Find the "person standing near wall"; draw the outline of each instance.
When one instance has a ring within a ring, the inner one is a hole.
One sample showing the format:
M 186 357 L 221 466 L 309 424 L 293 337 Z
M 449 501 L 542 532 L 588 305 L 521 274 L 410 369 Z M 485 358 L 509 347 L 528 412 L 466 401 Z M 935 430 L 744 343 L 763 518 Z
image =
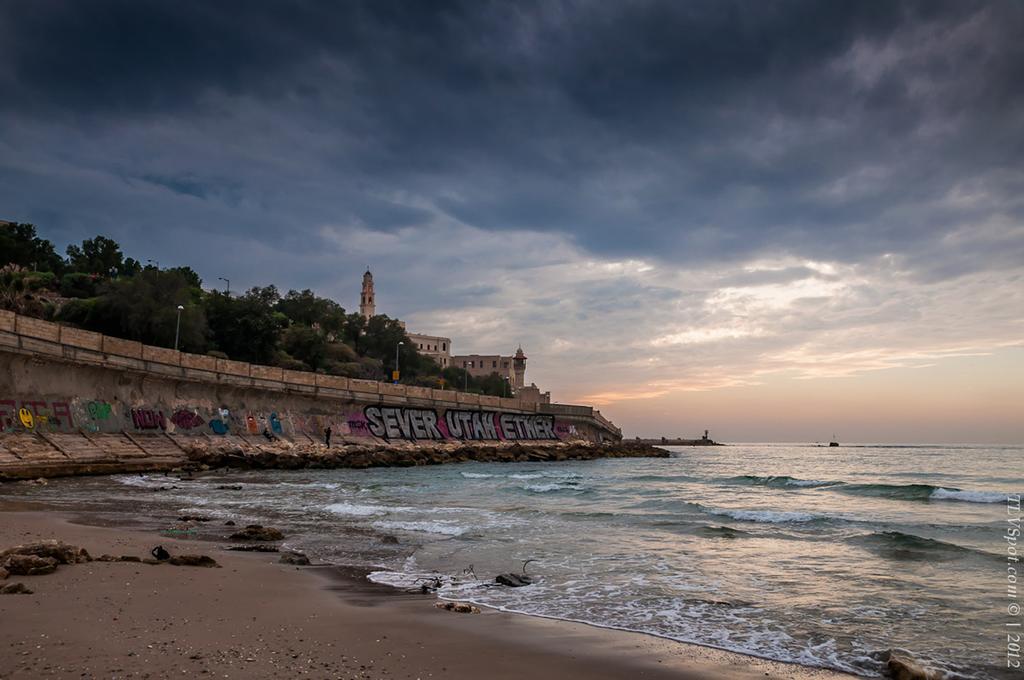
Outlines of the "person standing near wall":
M 329 424 L 324 430 L 325 444 L 327 448 L 330 448 L 330 441 L 332 433 L 332 429 Z

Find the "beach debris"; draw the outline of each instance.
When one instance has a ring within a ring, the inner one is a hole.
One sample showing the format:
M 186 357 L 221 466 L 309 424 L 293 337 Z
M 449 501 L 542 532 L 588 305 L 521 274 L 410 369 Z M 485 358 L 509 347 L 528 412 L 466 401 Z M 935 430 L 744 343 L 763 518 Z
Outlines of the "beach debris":
M 905 650 L 898 649 L 884 651 L 873 655 L 881 661 L 885 662 L 889 676 L 895 680 L 941 680 L 947 676 L 940 671 L 924 667 Z
M 0 594 L 33 594 L 32 590 L 28 588 L 22 583 L 18 582 L 19 583 L 11 583 L 0 587 Z
M 89 554 L 85 549 L 67 544 L 57 540 L 46 540 L 16 546 L 0 552 L 0 562 L 10 555 L 33 555 L 39 557 L 47 557 L 55 559 L 60 564 L 72 564 L 91 561 Z
M 280 530 L 255 524 L 253 525 L 248 525 L 242 530 L 231 534 L 230 539 L 235 540 L 277 541 L 283 540 L 284 536 Z
M 47 485 L 48 481 L 44 478 L 40 478 L 25 480 L 22 482 L 27 485 Z
M 139 556 L 123 555 L 116 561 L 126 562 L 141 563 L 142 559 Z
M 524 576 L 527 572 L 527 565 L 531 562 L 533 562 L 537 560 L 532 558 L 524 561 L 523 560 L 522 567 L 522 573 Z
M 421 594 L 428 594 L 434 592 L 443 586 L 444 582 L 444 577 L 438 574 L 437 576 L 427 577 L 416 579 L 421 582 L 418 589 Z
M 213 568 L 221 566 L 212 558 L 205 555 L 180 555 L 169 558 L 169 563 L 176 566 L 189 566 Z
M 243 489 L 242 485 L 238 484 L 225 484 L 223 485 L 219 485 L 215 488 L 218 490 L 231 490 L 238 491 Z
M 512 587 L 521 587 L 533 584 L 533 579 L 529 576 L 525 574 L 515 574 L 510 572 L 501 574 L 495 577 L 495 582 L 501 585 Z
M 297 551 L 292 551 L 281 554 L 279 562 L 292 565 L 303 566 L 310 565 L 310 560 L 305 554 Z
M 274 553 L 279 552 L 279 548 L 277 546 L 264 544 L 251 544 L 249 545 L 244 545 L 228 546 L 225 550 L 232 551 L 257 552 Z
M 478 614 L 480 613 L 480 609 L 468 603 L 452 602 L 436 602 L 435 607 L 444 610 L 459 613 L 467 613 Z
M 168 560 L 171 556 L 169 552 L 161 545 L 155 547 L 151 550 L 151 554 L 155 560 L 160 561 Z
M 3 559 L 0 563 L 0 567 L 4 568 L 9 574 L 28 576 L 49 574 L 56 570 L 58 562 L 54 557 L 41 557 L 33 555 L 12 554 Z
M 182 522 L 208 522 L 212 519 L 207 517 L 202 516 L 190 515 L 184 515 L 177 518 L 177 521 Z

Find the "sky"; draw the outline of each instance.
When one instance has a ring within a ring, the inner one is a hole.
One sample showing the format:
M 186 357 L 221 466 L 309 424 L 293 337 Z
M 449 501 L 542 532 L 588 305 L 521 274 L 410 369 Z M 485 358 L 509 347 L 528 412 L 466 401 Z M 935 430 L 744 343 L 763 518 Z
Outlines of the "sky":
M 561 402 L 594 404 L 632 436 L 711 434 L 722 441 L 844 441 L 1024 443 L 1024 40 L 1024 2 L 643 1 L 595 2 L 205 2 L 3 0 L 0 14 L 0 219 L 30 222 L 60 247 L 99 234 L 117 239 L 131 257 L 196 268 L 208 286 L 309 288 L 355 311 L 364 267 L 375 273 L 379 312 L 403 319 L 413 331 L 450 336 L 456 353 L 510 353 L 521 343 L 529 358 L 527 376 Z

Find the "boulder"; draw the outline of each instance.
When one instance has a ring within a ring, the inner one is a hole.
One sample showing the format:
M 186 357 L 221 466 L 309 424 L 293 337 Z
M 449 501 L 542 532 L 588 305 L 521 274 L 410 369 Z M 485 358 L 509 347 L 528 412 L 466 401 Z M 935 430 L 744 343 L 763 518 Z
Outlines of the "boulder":
M 177 518 L 178 522 L 208 522 L 212 520 L 207 517 L 191 515 L 184 515 Z
M 521 587 L 533 584 L 533 579 L 525 574 L 521 575 L 510 573 L 503 573 L 505 574 L 500 574 L 495 578 L 495 582 L 502 585 L 510 587 Z
M 176 566 L 191 566 L 212 568 L 219 566 L 213 558 L 205 555 L 178 555 L 170 558 L 169 563 Z
M 253 545 L 239 545 L 226 547 L 226 550 L 231 551 L 263 552 L 270 553 L 277 552 L 280 550 L 277 546 L 262 544 L 255 544 Z
M 91 557 L 85 549 L 55 540 L 48 540 L 19 545 L 0 552 L 0 563 L 9 555 L 33 555 L 39 557 L 46 557 L 55 559 L 58 564 L 72 564 L 91 561 Z
M 242 490 L 243 486 L 238 484 L 230 485 L 227 484 L 223 485 L 218 485 L 215 489 L 222 490 L 233 490 L 235 491 Z
M 7 578 L 8 574 L 7 570 L 1 567 L 0 568 L 0 580 L 4 580 Z
M 284 536 L 282 532 L 277 529 L 258 525 L 248 525 L 245 529 L 231 534 L 230 539 L 235 540 L 277 541 L 283 540 Z
M 225 526 L 235 526 L 236 524 L 233 520 L 229 520 L 224 523 Z
M 301 566 L 310 565 L 310 560 L 306 555 L 300 552 L 289 552 L 281 554 L 279 562 L 287 564 L 291 564 Z
M 4 585 L 5 586 L 0 587 L 0 594 L 32 594 L 33 592 L 22 583 L 18 582 Z
M 386 535 L 381 536 L 381 542 L 384 544 L 388 544 L 395 545 L 399 543 L 399 541 L 397 537 L 393 535 Z
M 436 602 L 435 607 L 449 611 L 460 613 L 472 613 L 476 614 L 480 613 L 480 609 L 468 603 L 446 602 Z
M 9 574 L 20 575 L 40 575 L 52 573 L 56 570 L 58 561 L 51 557 L 41 557 L 34 555 L 30 555 L 12 554 L 3 559 L 0 563 L 0 567 L 4 568 Z
M 940 680 L 946 676 L 937 671 L 923 667 L 914 659 L 908 655 L 904 655 L 895 653 L 890 653 L 887 663 L 887 668 L 890 676 L 895 680 Z

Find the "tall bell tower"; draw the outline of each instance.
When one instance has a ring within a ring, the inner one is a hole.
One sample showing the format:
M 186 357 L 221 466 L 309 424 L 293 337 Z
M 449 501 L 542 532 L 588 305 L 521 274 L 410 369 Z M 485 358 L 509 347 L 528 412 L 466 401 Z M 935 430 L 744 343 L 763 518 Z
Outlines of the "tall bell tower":
M 364 318 L 368 320 L 375 315 L 375 298 L 373 278 L 372 273 L 367 269 L 363 276 L 360 308 L 360 312 Z
M 526 362 L 527 358 L 520 344 L 513 358 L 513 369 L 514 373 L 513 388 L 517 390 L 525 387 L 525 380 Z

